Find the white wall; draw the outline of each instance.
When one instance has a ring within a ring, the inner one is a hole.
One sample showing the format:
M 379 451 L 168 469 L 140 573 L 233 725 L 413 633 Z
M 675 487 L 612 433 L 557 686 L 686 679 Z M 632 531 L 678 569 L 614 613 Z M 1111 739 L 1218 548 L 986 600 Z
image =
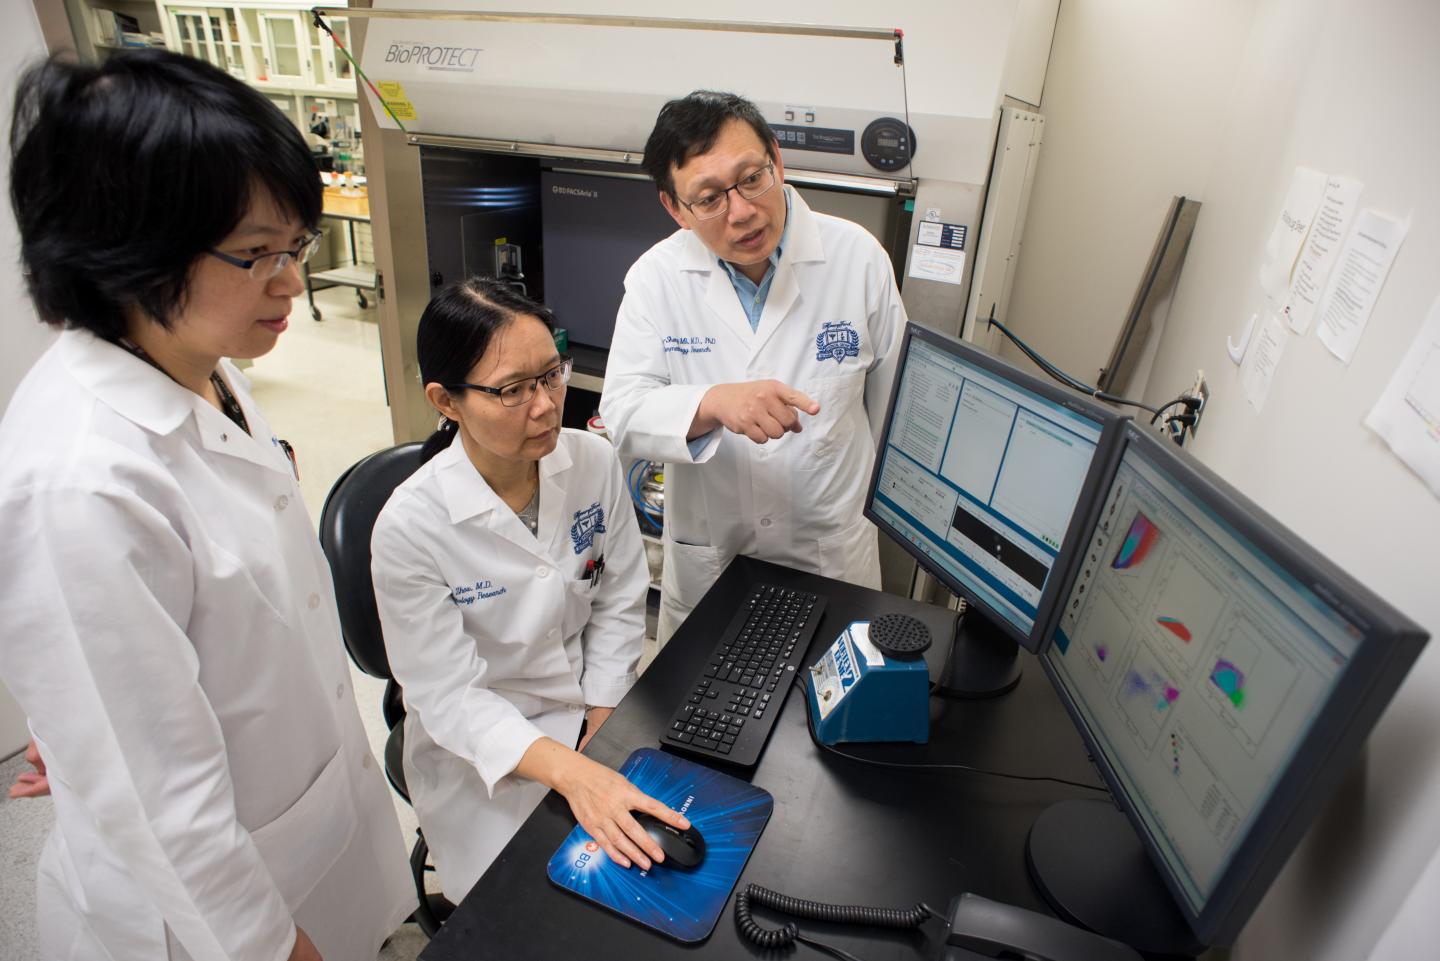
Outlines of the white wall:
M 1344 568 L 1436 635 L 1440 634 L 1440 501 L 1360 423 L 1392 375 L 1440 289 L 1440 192 L 1436 178 L 1440 126 L 1433 98 L 1440 86 L 1440 5 L 1428 0 L 1263 0 L 1241 62 L 1197 228 L 1151 378 L 1150 401 L 1204 367 L 1213 392 L 1194 453 Z M 1440 843 L 1440 641 L 1433 641 L 1371 737 L 1364 764 L 1311 831 L 1244 934 L 1235 956 L 1243 959 L 1345 961 L 1366 956 Z M 1414 220 L 1350 367 L 1331 356 L 1314 336 L 1290 339 L 1262 414 L 1249 407 L 1224 348 L 1224 337 L 1260 305 L 1257 265 L 1296 164 L 1363 180 L 1362 205 Z
M 4 349 L 0 351 L 0 410 L 6 405 L 23 375 L 55 335 L 38 322 L 24 287 L 18 264 L 18 234 L 9 202 L 8 163 L 3 180 L 4 198 L 0 202 L 0 304 L 7 306 L 3 339 Z M 18 74 L 24 65 L 45 53 L 39 25 L 32 7 L 28 3 L 19 5 L 7 19 L 7 29 L 0 32 L 0 88 L 7 106 L 13 95 Z M 0 759 L 22 748 L 28 738 L 23 715 L 7 689 L 0 683 Z M 9 118 L 7 109 L 4 127 L 8 135 Z
M 1189 384 L 1197 367 L 1208 373 L 1213 396 L 1192 451 L 1259 504 L 1436 636 L 1440 628 L 1440 502 L 1361 425 L 1440 290 L 1440 192 L 1436 178 L 1440 123 L 1432 98 L 1440 86 L 1440 7 L 1431 0 L 1230 0 L 1137 4 L 1114 0 L 1063 3 L 1043 103 L 1048 129 L 1026 228 L 1010 319 L 1041 351 L 1080 377 L 1091 377 L 1103 365 L 1171 194 L 1198 197 L 1204 204 L 1146 390 L 1146 400 L 1161 402 Z M 1246 961 L 1348 961 L 1369 956 L 1440 843 L 1440 642 L 1432 642 L 1370 739 L 1363 763 L 1328 805 L 1240 937 L 1232 957 Z M 1262 414 L 1248 406 L 1224 347 L 1224 338 L 1259 306 L 1258 261 L 1294 169 L 1299 163 L 1366 182 L 1361 204 L 1414 220 L 1354 360 L 1347 369 L 1313 337 L 1291 338 Z M 1431 904 L 1429 951 L 1440 936 L 1440 915 Z
M 1186 0 L 1182 2 L 1136 3 L 1131 0 L 1085 0 L 1061 3 L 1041 109 L 1047 121 L 1010 302 L 1010 316 L 998 318 L 1070 373 L 1090 382 L 1107 359 L 1172 196 L 1202 197 L 1224 127 L 1232 84 L 1258 0 Z M 1028 365 L 1019 351 L 1007 348 L 1001 353 L 1013 362 Z M 1175 384 L 1171 397 L 1190 384 Z
M 1060 4 L 1059 0 L 1020 0 L 1011 34 L 1010 51 L 1005 64 L 1000 92 L 1032 106 L 1038 106 L 1044 90 Z
M 1436 944 L 1440 941 L 1440 917 L 1436 916 L 1435 906 L 1440 903 L 1440 852 L 1436 853 L 1419 880 L 1409 893 L 1403 906 L 1369 956 L 1369 961 L 1393 961 L 1423 958 L 1434 953 Z

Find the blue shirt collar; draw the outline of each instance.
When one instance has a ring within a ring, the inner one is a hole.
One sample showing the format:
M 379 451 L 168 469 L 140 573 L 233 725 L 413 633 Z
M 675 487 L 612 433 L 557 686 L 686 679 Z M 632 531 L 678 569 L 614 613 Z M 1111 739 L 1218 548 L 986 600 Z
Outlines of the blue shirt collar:
M 789 192 L 783 183 L 778 185 L 782 191 L 785 198 L 786 208 L 785 224 L 780 241 L 776 248 L 768 258 L 769 265 L 766 276 L 762 278 L 762 284 L 768 279 L 778 265 L 787 242 L 792 221 L 791 212 L 791 200 Z M 741 280 L 749 282 L 749 278 L 739 272 L 735 266 L 721 258 L 717 258 L 722 266 L 727 272 L 733 284 Z

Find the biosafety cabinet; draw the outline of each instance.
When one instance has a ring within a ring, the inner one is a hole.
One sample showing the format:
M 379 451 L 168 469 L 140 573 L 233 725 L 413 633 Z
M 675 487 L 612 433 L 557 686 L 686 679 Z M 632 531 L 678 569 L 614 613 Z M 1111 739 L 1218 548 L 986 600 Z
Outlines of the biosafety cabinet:
M 755 101 L 779 137 L 787 180 L 815 209 L 853 219 L 871 231 L 890 254 L 910 318 L 941 330 L 972 335 L 973 317 L 1003 310 L 1043 126 L 1038 106 L 1058 2 L 979 0 L 953 4 L 910 0 L 888 5 L 848 0 L 679 5 L 651 0 L 377 0 L 375 8 L 321 9 L 322 17 L 345 16 L 368 84 L 361 84 L 366 159 L 381 287 L 382 344 L 397 441 L 422 436 L 434 427 L 414 362 L 414 327 L 434 289 L 472 273 L 504 279 L 552 306 L 569 333 L 577 370 L 567 415 L 583 423 L 601 386 L 606 352 L 625 271 L 639 254 L 675 228 L 639 167 L 645 140 L 664 101 L 699 88 L 734 91 Z

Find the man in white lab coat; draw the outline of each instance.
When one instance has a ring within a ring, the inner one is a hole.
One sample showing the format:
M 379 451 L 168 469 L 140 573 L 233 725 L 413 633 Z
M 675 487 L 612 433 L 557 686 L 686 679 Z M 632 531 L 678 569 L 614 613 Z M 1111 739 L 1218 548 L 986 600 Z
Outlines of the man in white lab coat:
M 731 560 L 739 553 L 876 588 L 880 586 L 877 535 L 861 511 L 906 315 L 888 256 L 869 232 L 850 222 L 814 212 L 785 181 L 777 140 L 754 105 L 733 94 L 699 91 L 663 106 L 645 149 L 645 168 L 656 182 L 660 201 L 681 229 L 643 254 L 628 273 L 607 367 L 601 413 L 623 457 L 664 461 L 666 494 L 660 640 L 667 640 Z

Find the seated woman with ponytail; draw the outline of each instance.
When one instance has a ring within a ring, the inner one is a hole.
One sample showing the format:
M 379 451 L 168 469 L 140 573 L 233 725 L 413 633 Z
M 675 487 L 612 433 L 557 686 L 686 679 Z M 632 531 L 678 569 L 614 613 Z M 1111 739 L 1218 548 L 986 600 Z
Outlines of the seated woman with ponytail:
M 636 520 L 617 456 L 607 440 L 560 426 L 570 364 L 555 349 L 550 311 L 504 285 L 472 279 L 445 288 L 424 310 L 417 334 L 418 360 L 428 399 L 445 420 L 423 449 L 421 468 L 395 491 L 378 519 L 372 541 L 372 571 L 389 661 L 407 703 L 404 764 L 409 790 L 447 898 L 459 902 L 550 788 L 565 796 L 575 816 L 616 863 L 647 869 L 664 855 L 630 813 L 642 810 L 684 830 L 689 821 L 580 752 L 634 681 L 643 638 L 648 571 Z

